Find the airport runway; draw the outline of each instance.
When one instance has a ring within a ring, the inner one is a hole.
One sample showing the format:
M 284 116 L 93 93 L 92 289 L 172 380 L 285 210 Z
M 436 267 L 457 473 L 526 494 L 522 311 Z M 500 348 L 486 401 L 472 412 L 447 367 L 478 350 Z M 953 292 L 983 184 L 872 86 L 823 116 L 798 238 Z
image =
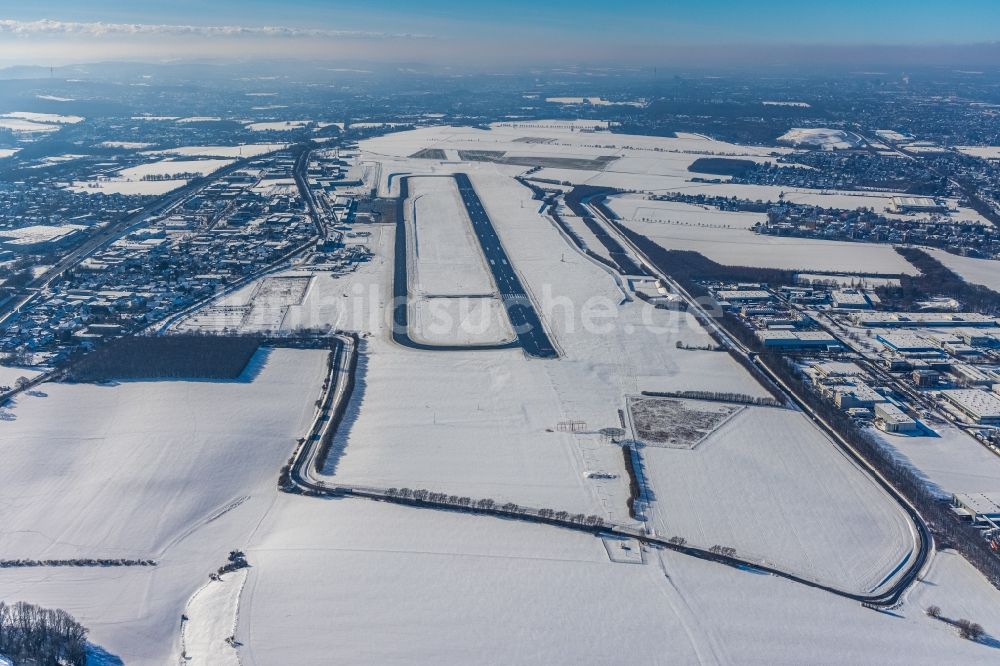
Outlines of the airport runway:
M 512 266 L 490 219 L 467 174 L 457 173 L 454 178 L 475 232 L 501 295 L 503 305 L 520 344 L 527 355 L 542 358 L 554 358 L 558 355 L 547 335 L 535 309 Z
M 409 304 L 406 241 L 405 203 L 409 196 L 409 175 L 390 174 L 389 183 L 397 176 L 400 180 L 399 205 L 397 209 L 393 289 L 394 301 L 392 335 L 396 343 L 415 349 L 446 351 L 488 350 L 521 347 L 527 355 L 539 358 L 556 358 L 558 354 L 548 337 L 534 308 L 511 264 L 502 246 L 491 221 L 466 174 L 455 174 L 454 177 L 474 230 L 501 295 L 502 303 L 516 337 L 515 341 L 501 344 L 463 345 L 433 345 L 414 341 L 408 334 Z

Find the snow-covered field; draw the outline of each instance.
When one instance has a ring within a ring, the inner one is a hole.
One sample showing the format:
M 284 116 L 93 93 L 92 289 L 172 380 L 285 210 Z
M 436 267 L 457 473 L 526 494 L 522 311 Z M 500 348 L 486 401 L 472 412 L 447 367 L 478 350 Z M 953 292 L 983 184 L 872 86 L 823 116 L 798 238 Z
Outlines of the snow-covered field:
M 196 592 L 188 602 L 184 614 L 188 619 L 183 623 L 182 636 L 183 655 L 188 665 L 195 666 L 239 666 L 240 662 L 235 645 L 226 641 L 236 633 L 239 600 L 247 575 L 247 569 L 225 574 L 219 580 L 212 580 Z
M 113 176 L 84 181 L 75 181 L 68 188 L 74 191 L 84 193 L 108 193 L 154 195 L 164 194 L 185 185 L 189 180 L 186 176 L 190 174 L 206 175 L 233 163 L 233 159 L 163 159 L 119 170 Z
M 1000 291 L 1000 261 L 959 256 L 936 248 L 927 248 L 929 253 L 948 268 L 955 272 L 968 282 L 985 286 L 996 291 Z
M 313 400 L 322 382 L 324 351 L 271 350 L 258 352 L 242 380 L 227 382 L 189 381 L 136 381 L 114 385 L 46 384 L 18 401 L 13 420 L 4 424 L 3 489 L 10 498 L 22 498 L 0 507 L 3 529 L 0 535 L 0 557 L 158 557 L 186 532 L 249 491 L 269 486 L 311 413 Z M 45 450 L 45 465 L 36 458 Z
M 917 270 L 889 245 L 832 241 L 827 240 L 759 235 L 748 228 L 763 217 L 757 214 L 727 212 L 674 202 L 651 201 L 636 195 L 610 197 L 609 204 L 629 229 L 648 237 L 667 249 L 696 251 L 721 264 L 753 266 L 820 272 L 851 272 L 897 274 L 915 274 Z
M 325 373 L 326 352 L 281 349 L 258 353 L 242 381 L 136 381 L 103 386 L 80 384 L 45 384 L 33 395 L 22 397 L 0 429 L 5 462 L 0 468 L 0 558 L 128 557 L 158 559 L 157 567 L 0 569 L 0 597 L 67 609 L 91 629 L 91 640 L 131 664 L 165 664 L 179 650 L 180 616 L 189 597 L 206 581 L 208 573 L 224 563 L 230 549 L 241 547 L 274 501 L 276 475 L 310 421 Z
M 33 122 L 57 124 L 74 124 L 82 122 L 84 118 L 80 116 L 44 113 L 24 112 L 13 112 L 2 115 L 6 118 L 17 118 Z
M 192 174 L 205 175 L 211 173 L 232 163 L 233 159 L 210 159 L 188 160 L 163 159 L 132 167 L 127 168 L 117 172 L 116 177 L 128 180 L 139 180 L 145 177 L 164 177 L 179 174 Z
M 990 663 L 996 648 L 959 639 L 956 632 L 922 612 L 932 602 L 951 614 L 979 622 L 994 636 L 1000 633 L 1000 596 L 970 566 L 948 552 L 938 557 L 926 584 L 920 583 L 909 601 L 889 614 L 870 611 L 853 602 L 774 578 L 732 569 L 667 552 L 643 551 L 643 565 L 610 562 L 603 542 L 595 537 L 506 521 L 354 501 L 312 502 L 303 498 L 283 498 L 261 526 L 247 553 L 253 565 L 242 597 L 237 639 L 244 644 L 240 654 L 245 666 L 262 666 L 286 661 L 293 653 L 299 663 L 325 663 L 331 654 L 349 663 L 481 663 L 485 664 L 676 663 L 790 664 L 805 663 Z
M 906 517 L 896 504 L 829 442 L 800 411 L 750 406 L 725 423 L 692 450 L 646 446 L 641 451 L 646 478 L 653 494 L 649 519 L 659 535 L 684 537 L 688 543 L 706 548 L 716 545 L 734 547 L 741 557 L 774 565 L 812 579 L 860 593 L 875 589 L 911 554 L 916 545 Z
M 245 158 L 250 158 L 284 149 L 289 144 L 270 144 L 247 144 L 235 146 L 186 146 L 145 153 L 152 155 L 173 155 L 189 157 Z
M 41 133 L 58 131 L 60 127 L 56 124 L 52 123 L 41 123 L 14 117 L 0 117 L 0 129 L 9 130 L 15 133 Z
M 294 121 L 284 121 L 262 122 L 248 123 L 246 126 L 247 129 L 253 131 L 286 131 L 303 128 L 309 125 L 313 121 L 305 120 L 298 120 Z

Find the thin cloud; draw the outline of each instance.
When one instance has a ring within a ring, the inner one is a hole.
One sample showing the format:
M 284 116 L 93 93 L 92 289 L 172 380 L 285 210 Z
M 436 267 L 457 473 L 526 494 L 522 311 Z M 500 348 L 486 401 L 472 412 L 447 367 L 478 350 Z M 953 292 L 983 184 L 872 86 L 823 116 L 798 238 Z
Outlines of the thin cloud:
M 46 19 L 34 21 L 23 21 L 4 19 L 0 21 L 0 36 L 9 35 L 20 37 L 45 36 L 82 36 L 86 37 L 163 35 L 168 36 L 280 38 L 330 38 L 353 39 L 432 39 L 432 36 L 412 33 L 391 33 L 364 31 L 297 28 L 282 26 L 265 26 L 255 27 L 230 25 L 218 26 L 93 22 L 71 22 Z

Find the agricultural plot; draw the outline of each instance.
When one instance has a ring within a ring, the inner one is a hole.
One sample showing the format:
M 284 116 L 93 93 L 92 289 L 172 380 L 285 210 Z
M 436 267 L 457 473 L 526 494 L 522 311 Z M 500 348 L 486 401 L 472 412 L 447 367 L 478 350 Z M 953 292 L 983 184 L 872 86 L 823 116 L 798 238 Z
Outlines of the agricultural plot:
M 693 449 L 714 431 L 734 415 L 740 411 L 743 407 L 729 404 L 667 398 L 631 397 L 628 402 L 630 414 L 637 438 L 646 446 L 662 446 L 672 448 Z
M 917 270 L 888 245 L 760 235 L 749 230 L 749 225 L 763 217 L 756 214 L 707 210 L 688 204 L 654 201 L 628 195 L 620 197 L 609 197 L 608 204 L 626 227 L 649 238 L 666 249 L 695 251 L 722 265 L 737 265 L 817 272 L 833 272 L 891 274 L 915 274 Z
M 176 663 L 180 616 L 188 600 L 233 547 L 244 543 L 274 501 L 276 475 L 311 420 L 325 374 L 327 351 L 278 349 L 258 353 L 251 363 L 253 370 L 235 381 L 130 381 L 110 385 L 52 384 L 19 399 L 0 432 L 4 454 L 0 477 L 6 499 L 0 508 L 0 559 L 151 558 L 159 564 L 149 567 L 0 569 L 0 598 L 25 600 L 69 611 L 91 630 L 90 640 L 132 665 Z
M 91 180 L 74 182 L 68 188 L 78 192 L 156 195 L 166 193 L 185 185 L 192 178 L 209 174 L 233 163 L 233 159 L 191 159 L 187 160 L 163 159 L 144 164 L 119 170 L 111 176 L 102 176 Z
M 237 640 L 244 644 L 239 655 L 244 666 L 262 666 L 282 662 L 292 652 L 300 663 L 325 663 L 333 653 L 349 663 L 607 663 L 624 659 L 653 664 L 665 654 L 682 662 L 697 661 L 697 646 L 685 635 L 685 612 L 668 589 L 659 567 L 611 563 L 600 539 L 543 527 L 434 511 L 413 511 L 386 503 L 310 502 L 297 498 L 283 498 L 246 551 L 253 565 L 241 601 Z M 337 571 L 336 577 L 317 576 L 316 571 Z
M 748 406 L 692 450 L 650 447 L 642 449 L 644 472 L 653 498 L 650 509 L 651 522 L 658 534 L 684 537 L 689 543 L 707 547 L 721 545 L 735 548 L 739 556 L 796 572 L 805 577 L 860 593 L 880 588 L 914 554 L 915 540 L 904 512 L 811 424 L 807 417 L 798 411 Z
M 1000 261 L 959 256 L 939 249 L 928 248 L 927 251 L 935 258 L 951 270 L 955 272 L 968 282 L 985 286 L 996 291 L 1000 291 Z

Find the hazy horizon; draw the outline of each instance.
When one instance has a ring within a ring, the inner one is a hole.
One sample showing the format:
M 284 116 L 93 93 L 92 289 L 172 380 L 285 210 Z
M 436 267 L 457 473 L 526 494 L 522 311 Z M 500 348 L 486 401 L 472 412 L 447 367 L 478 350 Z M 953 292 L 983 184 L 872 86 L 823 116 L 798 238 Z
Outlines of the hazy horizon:
M 125 8 L 106 0 L 90 1 L 85 7 L 65 0 L 44 0 L 0 13 L 0 65 L 55 66 L 109 60 L 156 61 L 272 58 L 409 62 L 479 68 L 580 64 L 614 66 L 828 64 L 990 66 L 1000 62 L 996 26 L 1000 25 L 1000 5 L 976 0 L 953 3 L 945 14 L 935 3 L 892 0 L 875 5 L 853 0 L 826 7 L 804 7 L 788 0 L 760 4 L 741 0 L 719 0 L 697 4 L 640 0 L 613 8 L 599 2 L 479 3 L 474 6 L 452 0 L 432 0 L 417 7 L 391 0 L 377 0 L 360 7 L 341 1 L 292 0 L 284 3 L 260 0 L 195 3 L 190 0 L 145 2 Z

